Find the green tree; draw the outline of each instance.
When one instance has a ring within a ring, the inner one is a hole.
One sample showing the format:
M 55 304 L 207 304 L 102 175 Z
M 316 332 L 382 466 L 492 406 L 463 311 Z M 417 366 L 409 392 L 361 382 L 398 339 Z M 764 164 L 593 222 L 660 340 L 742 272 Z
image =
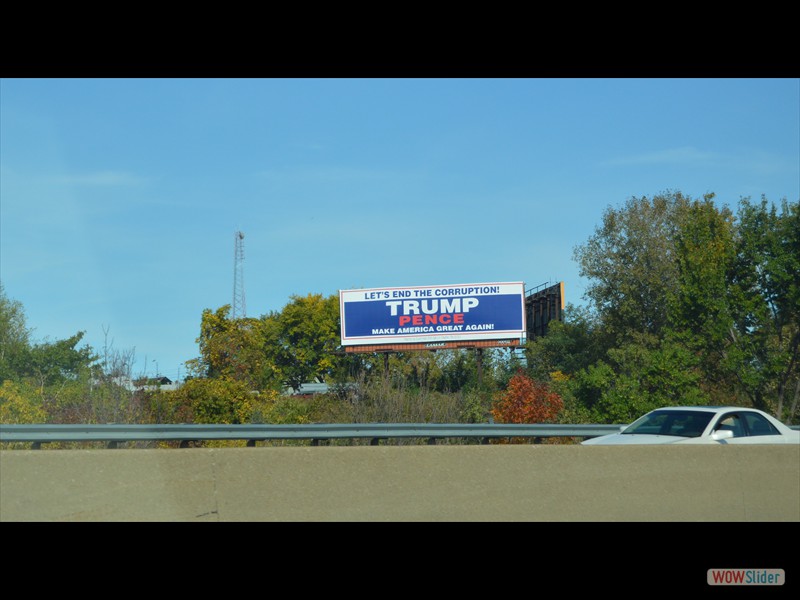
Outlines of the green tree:
M 25 364 L 30 347 L 30 333 L 26 325 L 24 309 L 21 303 L 7 297 L 0 282 L 0 381 L 11 380 L 19 380 L 25 368 Z
M 0 386 L 0 423 L 18 424 L 35 423 L 43 423 L 47 421 L 47 413 L 42 405 L 41 398 L 36 392 L 24 383 L 17 383 L 10 380 L 4 380 Z
M 608 351 L 605 366 L 611 368 L 611 375 L 604 380 L 596 401 L 592 407 L 592 422 L 627 423 L 649 411 L 662 406 L 699 405 L 708 403 L 708 397 L 701 385 L 702 375 L 698 365 L 697 355 L 689 350 L 682 342 L 669 335 L 660 338 L 647 334 L 641 334 L 639 338 Z
M 800 244 L 800 202 L 790 203 L 783 199 L 779 209 L 763 197 L 758 204 L 745 199 L 740 203 L 736 261 L 733 271 L 732 286 L 735 301 L 734 319 L 724 363 L 730 374 L 735 377 L 755 407 L 770 411 L 780 418 L 790 421 L 795 418 L 800 387 Z M 793 404 L 786 410 L 786 401 L 789 394 L 793 394 Z
M 435 352 L 440 366 L 441 372 L 438 382 L 437 390 L 444 392 L 457 392 L 462 390 L 476 388 L 478 384 L 477 378 L 478 364 L 477 351 L 470 349 L 454 349 Z M 484 375 L 488 369 L 491 377 L 491 369 L 494 363 L 492 353 L 484 352 L 483 357 L 483 365 Z
M 8 383 L 14 382 L 16 387 L 5 387 L 6 415 L 16 414 L 20 420 L 34 415 L 37 420 L 57 423 L 134 422 L 142 417 L 142 412 L 132 404 L 133 394 L 119 384 L 115 377 L 121 374 L 121 360 L 115 359 L 109 362 L 108 350 L 102 365 L 89 345 L 80 345 L 84 335 L 82 331 L 66 339 L 32 343 L 21 303 L 9 300 L 0 287 L 0 379 Z
M 339 311 L 338 296 L 333 295 L 326 298 L 319 294 L 309 294 L 305 296 L 292 296 L 291 300 L 280 313 L 273 313 L 261 318 L 264 324 L 266 357 L 279 374 L 283 384 L 295 390 L 299 389 L 302 383 L 316 379 L 323 382 L 336 372 L 337 366 L 335 355 L 340 344 Z
M 214 311 L 205 308 L 201 316 L 200 334 L 197 340 L 201 356 L 186 362 L 187 369 L 191 377 L 226 378 L 243 383 L 251 389 L 264 389 L 269 385 L 273 370 L 267 361 L 264 349 L 265 332 L 263 322 L 258 319 L 229 319 L 230 305 L 225 305 Z
M 593 365 L 603 364 L 610 369 L 602 360 L 607 354 L 608 349 L 604 342 L 596 314 L 587 308 L 568 304 L 564 312 L 563 321 L 550 322 L 547 334 L 528 341 L 525 351 L 526 361 L 526 372 L 535 380 L 548 383 L 554 391 L 560 395 L 564 402 L 564 410 L 560 413 L 567 423 L 592 422 L 588 408 L 595 405 L 600 390 L 606 387 L 595 388 L 597 381 L 587 376 L 586 370 Z
M 555 373 L 574 374 L 594 363 L 605 355 L 607 347 L 602 344 L 601 336 L 598 332 L 599 326 L 596 314 L 585 307 L 579 307 L 569 303 L 565 308 L 563 321 L 556 321 L 549 324 L 547 335 L 528 340 L 526 347 L 527 371 L 535 380 L 546 381 Z
M 569 376 L 569 389 L 593 420 L 601 422 L 627 422 L 647 411 L 666 404 L 685 404 L 706 397 L 692 386 L 700 382 L 696 360 L 675 330 L 674 307 L 680 304 L 681 269 L 677 258 L 680 227 L 692 205 L 692 200 L 679 193 L 668 192 L 651 198 L 631 198 L 619 209 L 609 208 L 604 212 L 602 224 L 584 245 L 576 247 L 575 254 L 582 275 L 591 279 L 585 296 L 590 300 L 590 313 L 572 327 L 555 327 L 556 337 L 551 341 L 542 342 L 535 357 L 541 360 L 546 368 L 555 368 Z M 581 347 L 578 354 L 570 357 L 569 350 Z
M 69 338 L 52 342 L 44 342 L 32 345 L 28 354 L 28 363 L 25 369 L 25 374 L 33 378 L 41 389 L 68 381 L 86 380 L 94 375 L 99 375 L 100 371 L 96 356 L 92 348 L 88 345 L 79 348 L 78 345 L 84 336 L 84 332 L 79 332 Z
M 412 389 L 427 391 L 438 389 L 442 381 L 444 375 L 440 359 L 446 354 L 437 352 L 413 351 L 396 355 L 392 361 L 395 374 L 403 377 L 407 385 Z
M 187 380 L 179 389 L 167 393 L 167 397 L 174 406 L 171 418 L 183 423 L 216 424 L 229 424 L 250 423 L 256 406 L 257 398 L 244 382 L 234 380 L 226 376 L 212 378 Z
M 669 298 L 669 334 L 674 342 L 679 342 L 698 357 L 698 365 L 703 377 L 700 383 L 717 403 L 731 403 L 733 392 L 729 376 L 719 367 L 730 341 L 730 334 L 736 300 L 731 289 L 731 277 L 735 273 L 736 241 L 736 224 L 734 216 L 727 207 L 718 208 L 713 201 L 713 194 L 708 194 L 703 200 L 691 202 L 679 216 L 674 255 L 679 276 L 674 292 Z
M 651 198 L 631 198 L 619 209 L 608 207 L 603 215 L 602 223 L 585 244 L 576 246 L 573 254 L 582 275 L 590 280 L 586 295 L 599 315 L 602 327 L 609 336 L 609 347 L 622 342 L 633 332 L 659 335 L 669 323 L 668 302 L 678 283 L 678 266 L 675 260 L 675 239 L 681 212 L 688 207 L 690 200 L 678 192 L 669 192 Z
M 728 286 L 735 256 L 735 221 L 730 209 L 718 209 L 713 202 L 713 195 L 708 195 L 701 201 L 691 202 L 679 216 L 675 240 L 674 258 L 677 266 L 677 291 L 670 298 L 673 303 L 669 308 L 671 314 L 670 323 L 673 328 L 689 329 L 704 337 L 710 337 L 716 340 L 723 338 L 730 323 L 731 307 Z
M 607 209 L 602 224 L 586 244 L 575 248 L 582 274 L 591 280 L 587 293 L 595 325 L 582 345 L 596 361 L 575 371 L 576 361 L 568 362 L 563 346 L 576 331 L 554 327 L 555 338 L 529 345 L 531 366 L 540 376 L 544 370 L 565 366 L 573 395 L 599 418 L 623 419 L 664 403 L 749 403 L 785 419 L 793 419 L 800 390 L 798 346 L 800 342 L 800 218 L 797 205 L 782 201 L 780 209 L 763 198 L 760 204 L 741 200 L 737 219 L 729 208 L 716 205 L 713 193 L 694 201 L 676 192 L 653 197 L 629 200 L 621 209 Z

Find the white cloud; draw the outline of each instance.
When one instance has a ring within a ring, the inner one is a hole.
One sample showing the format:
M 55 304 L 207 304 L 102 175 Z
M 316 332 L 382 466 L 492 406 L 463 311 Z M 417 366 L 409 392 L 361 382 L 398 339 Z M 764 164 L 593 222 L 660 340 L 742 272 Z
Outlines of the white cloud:
M 72 175 L 62 176 L 56 179 L 56 183 L 85 186 L 123 186 L 138 185 L 143 184 L 145 180 L 129 173 L 114 171 L 103 171 L 99 172 L 78 175 Z
M 714 153 L 701 151 L 693 147 L 682 147 L 610 159 L 600 164 L 610 166 L 646 165 L 669 164 L 689 164 L 708 163 L 720 159 L 720 155 Z
M 722 154 L 713 152 L 704 151 L 688 146 L 640 154 L 614 158 L 601 162 L 602 166 L 666 165 L 702 167 L 726 168 L 758 175 L 771 175 L 798 171 L 798 164 L 795 157 L 790 158 L 756 149 L 752 150 L 741 149 L 735 153 Z

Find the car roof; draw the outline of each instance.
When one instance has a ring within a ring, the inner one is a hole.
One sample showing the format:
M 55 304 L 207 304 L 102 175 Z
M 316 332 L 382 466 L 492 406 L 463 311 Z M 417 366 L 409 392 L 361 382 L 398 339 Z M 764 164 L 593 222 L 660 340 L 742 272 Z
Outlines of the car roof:
M 755 412 L 762 412 L 757 410 L 758 409 L 736 406 L 670 406 L 668 407 L 662 407 L 655 409 L 651 412 L 660 411 L 692 411 L 713 412 L 717 413 L 722 412 L 727 412 L 731 410 Z

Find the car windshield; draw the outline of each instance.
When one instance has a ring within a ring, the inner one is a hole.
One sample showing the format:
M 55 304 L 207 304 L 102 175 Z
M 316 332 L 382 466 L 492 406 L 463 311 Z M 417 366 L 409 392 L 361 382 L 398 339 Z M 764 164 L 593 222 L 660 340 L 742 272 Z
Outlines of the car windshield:
M 637 434 L 666 435 L 684 437 L 699 437 L 705 429 L 713 415 L 713 412 L 687 411 L 655 411 L 640 418 L 624 430 L 622 434 Z

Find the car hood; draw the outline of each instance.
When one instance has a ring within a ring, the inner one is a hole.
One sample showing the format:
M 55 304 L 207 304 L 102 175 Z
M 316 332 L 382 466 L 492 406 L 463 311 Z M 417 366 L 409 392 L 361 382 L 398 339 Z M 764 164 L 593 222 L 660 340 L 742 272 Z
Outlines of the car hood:
M 670 444 L 679 442 L 688 439 L 687 437 L 644 434 L 619 434 L 612 434 L 589 439 L 582 442 L 582 445 L 615 445 L 638 444 Z

